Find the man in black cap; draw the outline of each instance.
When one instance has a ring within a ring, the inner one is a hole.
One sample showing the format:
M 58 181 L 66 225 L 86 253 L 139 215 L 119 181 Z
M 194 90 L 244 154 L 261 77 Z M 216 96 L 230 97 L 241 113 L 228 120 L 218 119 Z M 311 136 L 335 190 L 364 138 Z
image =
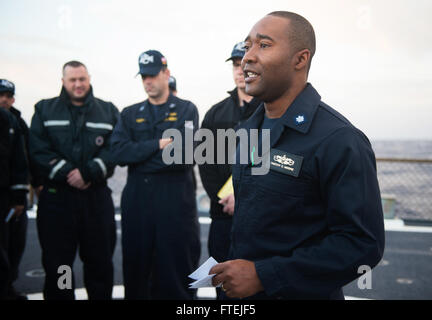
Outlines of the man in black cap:
M 11 295 L 10 288 L 12 283 L 15 278 L 15 262 L 10 259 L 9 249 L 10 239 L 9 233 L 13 231 L 9 226 L 10 220 L 22 216 L 25 209 L 26 195 L 28 188 L 28 170 L 23 141 L 19 125 L 15 117 L 9 111 L 4 108 L 0 108 L 0 208 L 0 300 L 5 299 L 18 299 L 17 295 Z M 11 88 L 1 80 L 1 90 L 5 87 Z
M 227 259 L 228 252 L 230 245 L 230 233 L 232 220 L 232 216 L 234 211 L 234 195 L 232 194 L 221 199 L 218 198 L 217 194 L 231 175 L 231 167 L 228 163 L 229 156 L 226 148 L 225 153 L 226 157 L 225 164 L 208 164 L 204 164 L 199 166 L 202 183 L 211 201 L 210 209 L 210 213 L 212 220 L 210 227 L 208 243 L 209 254 L 214 257 L 217 261 L 221 262 Z M 201 127 L 211 130 L 215 137 L 218 129 L 235 129 L 242 123 L 250 117 L 258 106 L 260 102 L 245 92 L 245 84 L 244 75 L 240 65 L 245 52 L 242 42 L 235 44 L 230 57 L 225 61 L 232 61 L 233 73 L 233 78 L 237 88 L 228 92 L 229 96 L 213 106 L 210 109 L 206 114 Z M 215 148 L 214 159 L 217 160 L 217 151 Z M 219 287 L 217 290 L 219 296 Z
M 15 214 L 9 221 L 7 225 L 8 229 L 8 247 L 7 249 L 11 272 L 11 277 L 8 292 L 8 299 L 26 299 L 26 297 L 17 293 L 13 286 L 13 282 L 17 280 L 19 272 L 18 271 L 20 261 L 24 252 L 26 240 L 26 235 L 28 219 L 26 214 L 27 208 L 27 200 L 25 203 L 24 209 L 20 215 Z M 31 170 L 33 168 L 28 160 L 28 145 L 29 129 L 25 121 L 21 116 L 21 112 L 14 107 L 13 105 L 15 101 L 15 86 L 12 82 L 5 79 L 0 79 L 0 107 L 7 109 L 15 116 L 19 125 L 23 140 L 27 161 L 30 165 L 31 177 L 32 186 L 38 186 L 37 176 L 36 178 L 35 170 Z
M 46 273 L 44 291 L 44 299 L 74 299 L 74 283 L 70 286 L 59 286 L 59 278 L 69 267 L 70 273 L 78 250 L 84 267 L 84 282 L 89 299 L 106 300 L 111 299 L 113 282 L 113 265 L 112 260 L 116 239 L 116 230 L 114 216 L 114 208 L 110 190 L 107 184 L 107 179 L 112 176 L 115 166 L 110 157 L 109 148 L 110 136 L 118 117 L 118 110 L 113 104 L 94 97 L 89 75 L 86 66 L 78 61 L 69 61 L 63 67 L 62 89 L 59 97 L 43 100 L 36 104 L 30 131 L 30 156 L 35 163 L 43 179 L 43 187 L 39 199 L 37 218 L 38 233 L 42 251 L 42 263 Z
M 195 291 L 188 289 L 188 276 L 197 266 L 200 254 L 200 242 L 193 177 L 192 164 L 167 164 L 163 157 L 163 149 L 173 142 L 170 138 L 162 139 L 163 131 L 176 128 L 185 142 L 185 135 L 193 135 L 198 127 L 198 111 L 193 103 L 179 98 L 170 93 L 169 86 L 170 72 L 167 67 L 167 60 L 159 51 L 151 50 L 141 54 L 139 58 L 139 71 L 148 99 L 124 109 L 112 137 L 112 155 L 119 165 L 128 165 L 128 179 L 122 195 L 122 233 L 123 271 L 125 291 L 125 299 L 192 299 Z M 186 158 L 184 148 L 181 157 Z

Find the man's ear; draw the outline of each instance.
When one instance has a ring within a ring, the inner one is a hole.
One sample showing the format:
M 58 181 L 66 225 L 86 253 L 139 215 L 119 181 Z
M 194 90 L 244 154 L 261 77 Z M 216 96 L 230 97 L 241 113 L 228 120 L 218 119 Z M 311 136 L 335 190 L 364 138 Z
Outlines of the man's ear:
M 16 98 L 12 97 L 12 105 L 15 103 L 15 99 Z
M 295 54 L 294 57 L 294 64 L 295 70 L 299 71 L 303 69 L 308 67 L 311 56 L 311 54 L 309 50 L 307 49 L 303 49 Z

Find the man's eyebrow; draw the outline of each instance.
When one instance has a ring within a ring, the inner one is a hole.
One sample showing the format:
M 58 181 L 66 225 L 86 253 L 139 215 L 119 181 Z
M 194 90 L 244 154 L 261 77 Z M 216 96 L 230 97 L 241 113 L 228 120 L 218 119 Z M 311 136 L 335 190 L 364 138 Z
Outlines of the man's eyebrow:
M 274 39 L 269 36 L 257 33 L 256 36 L 256 38 L 261 39 L 266 39 L 272 41 L 274 41 Z M 252 40 L 251 39 L 250 35 L 249 34 L 245 39 L 244 42 Z
M 274 41 L 273 38 L 272 38 L 269 36 L 257 33 L 257 36 L 256 37 L 260 39 L 267 39 L 271 41 Z

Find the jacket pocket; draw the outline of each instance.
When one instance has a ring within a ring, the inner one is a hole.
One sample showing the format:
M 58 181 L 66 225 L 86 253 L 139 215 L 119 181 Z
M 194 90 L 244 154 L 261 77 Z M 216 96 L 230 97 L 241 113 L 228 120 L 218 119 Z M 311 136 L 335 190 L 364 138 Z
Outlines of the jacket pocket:
M 71 150 L 70 149 L 72 145 L 72 133 L 69 126 L 61 127 L 56 127 L 52 126 L 54 127 L 48 127 L 47 129 L 48 135 L 55 148 L 53 149 L 63 151 L 63 154 L 66 155 L 70 154 Z
M 272 194 L 276 194 L 302 198 L 309 191 L 311 187 L 311 180 L 300 177 L 295 177 L 285 174 L 270 170 L 266 175 L 258 176 L 256 179 L 256 183 L 257 187 L 265 192 Z
M 105 145 L 108 138 L 111 133 L 111 131 L 107 129 L 99 128 L 94 128 L 86 126 L 86 132 L 87 140 L 90 146 L 93 148 L 97 149 Z

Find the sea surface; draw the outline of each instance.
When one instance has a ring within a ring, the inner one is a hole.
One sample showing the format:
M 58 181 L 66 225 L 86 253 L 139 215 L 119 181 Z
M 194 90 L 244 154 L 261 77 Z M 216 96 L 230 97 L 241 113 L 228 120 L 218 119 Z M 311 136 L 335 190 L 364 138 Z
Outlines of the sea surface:
M 411 159 L 432 160 L 432 140 L 376 140 L 371 142 L 373 149 L 378 160 L 377 165 L 377 171 L 382 197 L 388 200 L 387 204 L 394 205 L 393 209 L 393 213 L 396 218 L 415 220 L 423 220 L 432 221 L 432 163 L 405 163 L 384 161 L 379 161 L 380 158 Z M 113 199 L 116 207 L 120 206 L 121 193 L 126 182 L 127 174 L 127 167 L 117 167 L 113 176 L 109 181 L 109 185 L 113 192 Z M 198 197 L 205 193 L 196 166 L 194 166 L 198 184 L 197 193 Z

